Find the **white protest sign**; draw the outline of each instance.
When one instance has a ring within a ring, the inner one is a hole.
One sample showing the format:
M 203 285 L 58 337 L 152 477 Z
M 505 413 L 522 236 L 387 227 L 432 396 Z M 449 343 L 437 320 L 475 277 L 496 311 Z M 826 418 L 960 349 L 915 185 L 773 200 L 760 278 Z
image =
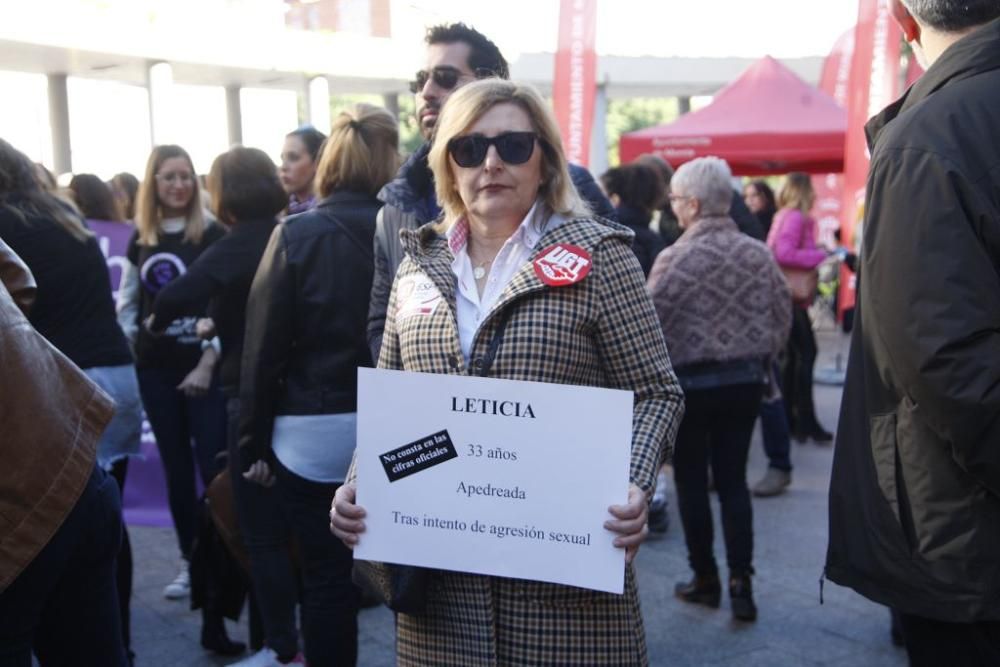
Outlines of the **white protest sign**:
M 358 387 L 357 500 L 367 511 L 366 528 L 355 551 L 355 558 L 558 583 L 621 594 L 624 586 L 624 550 L 613 548 L 614 534 L 604 528 L 609 506 L 627 502 L 632 428 L 633 394 L 627 391 L 439 374 L 426 374 L 361 368 Z

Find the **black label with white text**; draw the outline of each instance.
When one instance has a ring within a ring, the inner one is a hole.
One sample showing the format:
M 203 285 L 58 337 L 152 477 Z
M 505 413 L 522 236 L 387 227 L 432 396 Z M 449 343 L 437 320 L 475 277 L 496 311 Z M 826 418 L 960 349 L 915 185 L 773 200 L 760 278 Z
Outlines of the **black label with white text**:
M 382 454 L 378 457 L 391 483 L 403 478 L 445 462 L 458 456 L 456 449 L 447 431 L 443 430 Z

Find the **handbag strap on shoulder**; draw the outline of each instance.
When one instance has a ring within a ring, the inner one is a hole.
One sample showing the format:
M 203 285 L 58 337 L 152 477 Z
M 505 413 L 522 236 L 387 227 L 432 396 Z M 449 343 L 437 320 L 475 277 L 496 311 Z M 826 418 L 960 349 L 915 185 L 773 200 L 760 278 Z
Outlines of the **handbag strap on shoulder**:
M 481 367 L 478 371 L 478 375 L 483 377 L 487 376 L 494 362 L 502 340 L 503 335 L 510 318 L 512 311 L 512 307 L 508 307 L 503 310 L 499 316 L 498 323 L 491 339 Z

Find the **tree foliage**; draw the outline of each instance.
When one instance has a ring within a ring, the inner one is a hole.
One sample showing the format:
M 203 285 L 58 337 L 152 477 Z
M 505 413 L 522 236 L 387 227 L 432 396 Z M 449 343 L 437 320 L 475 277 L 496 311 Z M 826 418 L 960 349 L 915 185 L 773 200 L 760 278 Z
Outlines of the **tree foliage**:
M 680 115 L 676 98 L 632 98 L 634 99 L 609 100 L 606 125 L 608 152 L 608 162 L 610 166 L 616 166 L 620 163 L 618 145 L 621 134 L 673 121 Z

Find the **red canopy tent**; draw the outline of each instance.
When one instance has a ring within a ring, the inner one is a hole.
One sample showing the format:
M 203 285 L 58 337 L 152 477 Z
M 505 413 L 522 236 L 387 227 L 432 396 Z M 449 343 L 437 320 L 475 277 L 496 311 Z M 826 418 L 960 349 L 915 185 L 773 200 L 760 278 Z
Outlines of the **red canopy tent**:
M 744 175 L 782 174 L 792 171 L 816 173 L 838 173 L 843 171 L 847 117 L 845 109 L 825 93 L 808 84 L 775 59 L 767 56 L 750 67 L 737 79 L 721 90 L 709 106 L 682 116 L 673 123 L 622 134 L 619 146 L 621 162 L 626 163 L 645 153 L 658 154 L 675 167 L 694 158 L 712 155 L 726 159 L 735 174 Z

